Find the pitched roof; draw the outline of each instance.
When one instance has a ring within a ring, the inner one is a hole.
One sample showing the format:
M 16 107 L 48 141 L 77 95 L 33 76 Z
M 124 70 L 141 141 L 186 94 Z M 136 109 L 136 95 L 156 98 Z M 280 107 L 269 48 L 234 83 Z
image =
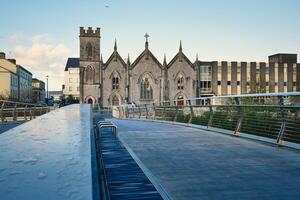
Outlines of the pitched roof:
M 151 57 L 158 66 L 162 69 L 163 69 L 163 66 L 162 65 L 152 53 L 149 49 L 146 48 L 136 59 L 133 63 L 132 62 L 131 69 L 132 69 L 136 66 L 143 57 L 146 56 L 147 52 L 150 58 Z
M 116 57 L 121 63 L 124 67 L 125 68 L 126 68 L 126 64 L 122 57 L 121 57 L 117 51 L 114 51 L 104 65 L 103 69 L 106 69 L 108 65 L 109 65 L 112 60 L 113 62 L 113 60 L 115 57 L 116 55 Z
M 174 64 L 177 59 L 179 59 L 180 54 L 182 54 L 182 59 L 186 61 L 193 69 L 195 69 L 193 64 L 186 56 L 183 52 L 178 52 L 170 62 L 167 66 L 168 69 Z
M 65 71 L 68 71 L 69 68 L 79 68 L 80 66 L 79 62 L 79 58 L 68 58 L 65 68 L 64 72 Z

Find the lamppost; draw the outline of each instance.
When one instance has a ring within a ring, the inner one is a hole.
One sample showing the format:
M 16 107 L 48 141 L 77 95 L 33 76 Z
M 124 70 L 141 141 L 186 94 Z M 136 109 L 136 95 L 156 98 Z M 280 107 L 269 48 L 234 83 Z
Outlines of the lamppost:
M 49 94 L 48 85 L 48 81 L 49 75 L 46 75 L 46 80 L 47 86 L 47 90 L 46 93 L 47 91 L 46 95 L 48 101 L 49 98 Z

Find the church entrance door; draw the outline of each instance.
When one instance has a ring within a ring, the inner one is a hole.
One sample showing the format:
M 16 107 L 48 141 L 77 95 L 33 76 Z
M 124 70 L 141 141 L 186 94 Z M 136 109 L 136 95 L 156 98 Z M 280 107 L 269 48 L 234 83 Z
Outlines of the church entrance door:
M 88 104 L 93 104 L 93 101 L 90 97 L 88 100 Z
M 180 95 L 179 97 L 178 95 L 177 102 L 177 106 L 183 106 L 184 104 L 184 97 Z

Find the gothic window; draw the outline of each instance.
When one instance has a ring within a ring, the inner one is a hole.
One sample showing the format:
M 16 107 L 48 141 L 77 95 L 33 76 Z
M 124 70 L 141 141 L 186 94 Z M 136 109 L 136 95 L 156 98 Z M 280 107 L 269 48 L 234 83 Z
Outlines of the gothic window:
M 153 91 L 152 87 L 150 83 L 149 77 L 144 77 L 141 82 L 140 88 L 141 86 L 140 93 L 140 99 L 143 100 L 152 100 L 153 98 Z
M 121 78 L 118 72 L 116 71 L 114 71 L 111 75 L 110 77 L 112 81 L 112 89 L 114 90 L 119 89 L 120 85 L 119 87 L 120 83 L 120 80 Z
M 177 89 L 179 90 L 183 90 L 184 88 L 184 77 L 181 75 L 180 74 L 177 80 Z
M 92 66 L 87 66 L 89 67 L 86 67 L 85 72 L 85 78 L 86 82 L 94 82 L 94 72 L 95 74 L 94 68 L 90 67 Z
M 118 99 L 117 95 L 114 95 L 112 99 L 112 106 L 119 106 L 119 97 Z
M 92 50 L 93 52 L 92 46 L 90 42 L 88 42 L 86 46 L 86 50 L 88 58 L 91 58 L 92 56 Z

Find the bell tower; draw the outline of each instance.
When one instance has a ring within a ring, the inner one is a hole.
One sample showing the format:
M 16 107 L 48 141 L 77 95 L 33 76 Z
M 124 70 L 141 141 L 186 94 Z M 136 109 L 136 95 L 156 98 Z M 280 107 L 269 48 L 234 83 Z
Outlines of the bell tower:
M 80 27 L 80 33 L 79 37 L 80 41 L 80 95 L 80 103 L 101 103 L 100 99 L 101 99 L 101 74 L 100 53 L 100 28 L 97 27 L 94 31 L 91 26 L 87 28 L 89 29 L 84 29 L 84 27 Z

